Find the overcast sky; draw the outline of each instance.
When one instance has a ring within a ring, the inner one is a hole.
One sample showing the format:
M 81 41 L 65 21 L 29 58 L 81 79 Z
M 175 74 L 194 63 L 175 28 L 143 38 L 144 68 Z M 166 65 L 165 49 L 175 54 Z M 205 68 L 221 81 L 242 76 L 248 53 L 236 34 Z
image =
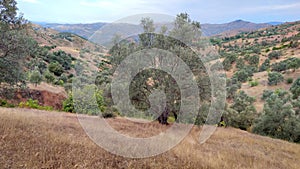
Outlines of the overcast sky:
M 24 13 L 25 18 L 31 21 L 58 23 L 81 23 L 104 22 L 113 22 L 124 17 L 136 14 L 147 13 L 160 13 L 174 16 L 181 12 L 187 12 L 193 20 L 197 20 L 201 23 L 223 23 L 240 19 L 258 23 L 274 21 L 279 21 L 283 22 L 300 20 L 300 0 L 17 0 L 19 11 Z

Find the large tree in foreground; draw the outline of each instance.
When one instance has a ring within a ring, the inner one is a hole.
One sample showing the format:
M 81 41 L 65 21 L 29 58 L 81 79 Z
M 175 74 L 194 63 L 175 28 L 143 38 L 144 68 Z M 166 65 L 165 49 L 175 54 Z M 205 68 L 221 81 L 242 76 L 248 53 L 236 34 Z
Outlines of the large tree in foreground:
M 21 16 L 17 16 L 17 4 L 15 0 L 1 0 L 0 3 L 0 84 L 4 83 L 10 85 L 10 87 L 18 85 L 25 83 L 23 65 L 25 61 L 26 56 L 29 56 L 30 50 L 34 43 L 34 41 L 30 39 L 27 35 L 26 30 L 27 21 Z

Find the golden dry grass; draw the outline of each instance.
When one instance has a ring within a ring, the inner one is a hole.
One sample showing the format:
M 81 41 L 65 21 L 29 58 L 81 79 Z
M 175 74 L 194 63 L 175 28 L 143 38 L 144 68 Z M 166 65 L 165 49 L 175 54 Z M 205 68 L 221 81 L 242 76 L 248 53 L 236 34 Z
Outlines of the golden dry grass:
M 242 131 L 230 128 L 219 128 L 205 144 L 199 145 L 198 138 L 202 128 L 194 127 L 190 133 L 181 143 L 171 150 L 158 156 L 144 159 L 130 159 L 117 156 L 107 152 L 92 142 L 82 129 L 77 119 L 76 115 L 56 112 L 50 112 L 22 109 L 10 109 L 0 108 L 0 168 L 79 168 L 231 168 L 272 168 L 287 169 L 299 168 L 300 150 L 300 145 L 260 136 L 255 135 Z M 120 131 L 142 137 L 146 135 L 150 135 L 167 128 L 156 123 L 142 124 L 134 122 L 130 122 L 125 119 L 119 118 L 107 120 L 113 127 Z

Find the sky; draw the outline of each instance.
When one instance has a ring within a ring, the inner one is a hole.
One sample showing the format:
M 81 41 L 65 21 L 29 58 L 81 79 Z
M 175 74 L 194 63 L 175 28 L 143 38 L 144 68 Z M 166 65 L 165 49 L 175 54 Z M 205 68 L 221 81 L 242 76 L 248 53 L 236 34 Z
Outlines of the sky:
M 19 12 L 23 13 L 25 18 L 31 21 L 37 22 L 58 23 L 83 23 L 106 22 L 113 22 L 125 17 L 138 14 L 149 13 L 153 13 L 164 14 L 174 16 L 179 13 L 184 12 L 188 13 L 191 19 L 198 21 L 201 23 L 224 23 L 240 19 L 257 23 L 263 23 L 276 21 L 283 22 L 300 20 L 300 0 L 16 0 L 18 4 Z

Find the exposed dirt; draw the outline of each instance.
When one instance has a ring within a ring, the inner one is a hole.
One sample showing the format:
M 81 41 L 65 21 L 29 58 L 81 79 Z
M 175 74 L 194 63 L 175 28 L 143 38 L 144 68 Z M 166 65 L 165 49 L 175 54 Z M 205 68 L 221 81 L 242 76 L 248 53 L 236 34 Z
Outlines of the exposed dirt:
M 230 128 L 219 128 L 206 143 L 202 144 L 198 142 L 201 127 L 194 127 L 190 133 L 179 145 L 167 152 L 154 157 L 139 159 L 130 159 L 114 155 L 106 151 L 92 142 L 81 127 L 75 114 L 22 109 L 10 109 L 0 108 L 0 168 L 6 169 L 15 168 L 29 169 L 42 168 L 56 169 L 61 168 L 140 168 L 193 168 L 197 169 L 206 168 L 228 168 L 232 169 L 237 168 L 255 168 L 294 169 L 299 168 L 300 150 L 300 145 L 280 140 L 254 135 L 244 131 Z M 125 119 L 119 118 L 108 120 L 109 124 L 125 133 L 130 133 L 136 136 L 145 136 L 149 134 L 157 133 L 166 127 L 154 122 L 149 124 L 144 124 L 133 122 L 129 122 Z

